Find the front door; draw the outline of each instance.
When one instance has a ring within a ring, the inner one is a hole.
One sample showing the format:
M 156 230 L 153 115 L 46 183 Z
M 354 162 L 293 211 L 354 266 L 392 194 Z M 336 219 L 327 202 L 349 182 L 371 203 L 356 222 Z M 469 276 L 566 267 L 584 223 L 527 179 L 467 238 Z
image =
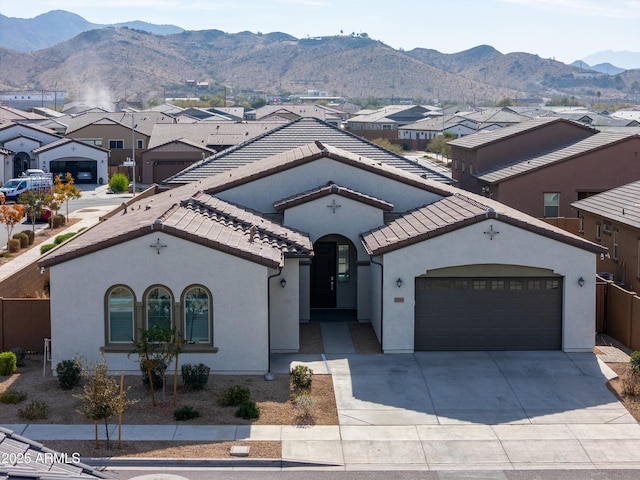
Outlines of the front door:
M 336 273 L 336 242 L 317 242 L 314 246 L 314 255 L 311 265 L 311 308 L 336 308 L 336 303 L 337 278 Z

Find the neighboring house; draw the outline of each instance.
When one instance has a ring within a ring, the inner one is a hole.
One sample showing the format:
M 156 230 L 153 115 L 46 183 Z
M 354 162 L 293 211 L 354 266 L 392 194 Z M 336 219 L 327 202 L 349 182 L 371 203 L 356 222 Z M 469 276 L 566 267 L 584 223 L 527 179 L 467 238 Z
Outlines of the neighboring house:
M 548 117 L 533 120 L 492 132 L 482 132 L 449 142 L 452 152 L 453 165 L 452 169 L 453 177 L 464 190 L 486 195 L 530 215 L 538 217 L 576 217 L 571 205 L 575 201 L 640 178 L 639 160 L 640 136 L 635 134 L 620 134 L 603 132 L 569 120 Z
M 257 109 L 250 117 L 254 120 L 263 121 L 276 116 L 293 120 L 304 117 L 313 117 L 335 126 L 340 127 L 349 116 L 346 112 L 328 106 L 313 104 L 303 104 L 299 105 L 267 105 Z
M 416 122 L 432 115 L 440 115 L 439 110 L 434 107 L 428 107 L 417 105 L 390 105 L 374 110 L 365 110 L 348 119 L 346 123 L 346 129 L 360 136 L 370 139 L 380 138 L 397 139 L 399 128 Z
M 159 324 L 174 326 L 185 340 L 182 363 L 206 363 L 215 372 L 267 373 L 270 353 L 299 351 L 299 323 L 343 313 L 360 322 L 371 322 L 385 353 L 409 353 L 420 350 L 537 350 L 592 351 L 595 337 L 595 259 L 606 249 L 486 198 L 460 191 L 423 167 L 313 118 L 304 118 L 214 156 L 173 177 L 171 189 L 131 201 L 129 205 L 55 249 L 40 260 L 39 267 L 50 269 L 51 299 L 52 364 L 79 354 L 93 362 L 103 351 L 112 370 L 140 371 L 135 356 L 129 356 L 140 329 Z M 298 143 L 306 134 L 334 141 L 314 140 Z M 100 271 L 88 283 L 86 271 Z
M 284 118 L 279 121 L 261 122 L 205 122 L 185 124 L 156 124 L 149 139 L 148 149 L 141 153 L 142 173 L 141 182 L 145 184 L 160 183 L 191 165 L 218 152 L 239 144 L 246 142 L 287 122 Z
M 37 156 L 34 151 L 43 146 L 60 140 L 62 138 L 51 130 L 35 125 L 28 125 L 11 122 L 0 123 L 0 145 L 6 152 L 5 159 L 0 166 L 0 179 L 3 183 L 10 179 L 21 176 L 27 169 L 36 168 L 45 169 L 38 162 Z
M 175 124 L 175 120 L 171 115 L 161 112 L 136 112 L 132 111 L 112 113 L 96 112 L 86 113 L 58 120 L 69 125 L 64 136 L 92 145 L 104 148 L 110 151 L 109 167 L 114 171 L 135 155 L 136 159 L 136 180 L 140 181 L 142 168 L 139 160 L 142 152 L 148 148 L 149 139 L 155 125 L 161 123 Z
M 445 132 L 453 134 L 458 138 L 478 132 L 477 131 L 477 125 L 471 121 L 455 115 L 448 115 L 444 116 L 440 115 L 427 118 L 405 126 L 398 128 L 398 139 L 405 141 L 409 141 L 408 145 L 410 150 L 425 150 L 429 142 Z
M 578 201 L 573 203 L 572 207 L 577 210 L 580 221 L 580 234 L 586 239 L 600 244 L 608 248 L 609 255 L 600 257 L 598 261 L 598 272 L 610 273 L 613 280 L 623 283 L 629 289 L 636 292 L 640 292 L 640 181 L 636 181 Z
M 109 163 L 109 150 L 72 139 L 64 138 L 32 150 L 37 157 L 37 163 L 44 171 L 59 175 L 64 178 L 66 173 L 71 173 L 76 183 L 97 184 L 101 185 L 107 183 L 109 179 L 108 167 Z

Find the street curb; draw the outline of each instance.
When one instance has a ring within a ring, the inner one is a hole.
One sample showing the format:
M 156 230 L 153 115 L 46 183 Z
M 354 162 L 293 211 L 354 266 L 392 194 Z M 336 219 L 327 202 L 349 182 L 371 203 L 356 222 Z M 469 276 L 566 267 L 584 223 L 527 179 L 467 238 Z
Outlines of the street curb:
M 142 457 L 136 458 L 114 457 L 81 457 L 81 462 L 94 468 L 115 468 L 119 467 L 134 468 L 152 467 L 175 468 L 244 468 L 248 467 L 257 468 L 299 468 L 322 467 L 330 467 L 343 466 L 338 464 L 290 461 L 279 459 L 258 458 L 254 459 L 243 458 L 233 459 L 209 459 L 191 458 L 183 459 L 161 458 Z

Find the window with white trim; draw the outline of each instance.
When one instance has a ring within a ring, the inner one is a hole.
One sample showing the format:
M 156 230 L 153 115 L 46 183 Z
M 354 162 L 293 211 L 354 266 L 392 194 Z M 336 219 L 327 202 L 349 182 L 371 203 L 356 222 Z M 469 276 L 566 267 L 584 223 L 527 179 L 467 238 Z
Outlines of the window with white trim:
M 544 193 L 544 218 L 555 218 L 559 216 L 559 202 L 560 194 L 556 192 L 552 193 Z
M 124 149 L 124 140 L 109 140 L 109 149 Z
M 619 233 L 617 229 L 612 230 L 612 257 L 614 260 L 618 260 L 619 251 L 618 236 Z

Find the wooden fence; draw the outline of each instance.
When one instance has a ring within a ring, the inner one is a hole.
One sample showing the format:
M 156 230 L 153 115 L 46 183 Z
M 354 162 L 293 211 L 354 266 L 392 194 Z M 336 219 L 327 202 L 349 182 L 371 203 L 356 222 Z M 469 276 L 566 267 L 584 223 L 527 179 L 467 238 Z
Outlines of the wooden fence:
M 596 329 L 598 333 L 605 333 L 633 350 L 640 350 L 640 297 L 634 292 L 628 291 L 611 281 L 597 277 L 596 288 Z
M 0 352 L 9 351 L 13 348 L 20 347 L 28 351 L 42 354 L 45 338 L 51 338 L 50 303 L 49 298 L 0 298 Z

